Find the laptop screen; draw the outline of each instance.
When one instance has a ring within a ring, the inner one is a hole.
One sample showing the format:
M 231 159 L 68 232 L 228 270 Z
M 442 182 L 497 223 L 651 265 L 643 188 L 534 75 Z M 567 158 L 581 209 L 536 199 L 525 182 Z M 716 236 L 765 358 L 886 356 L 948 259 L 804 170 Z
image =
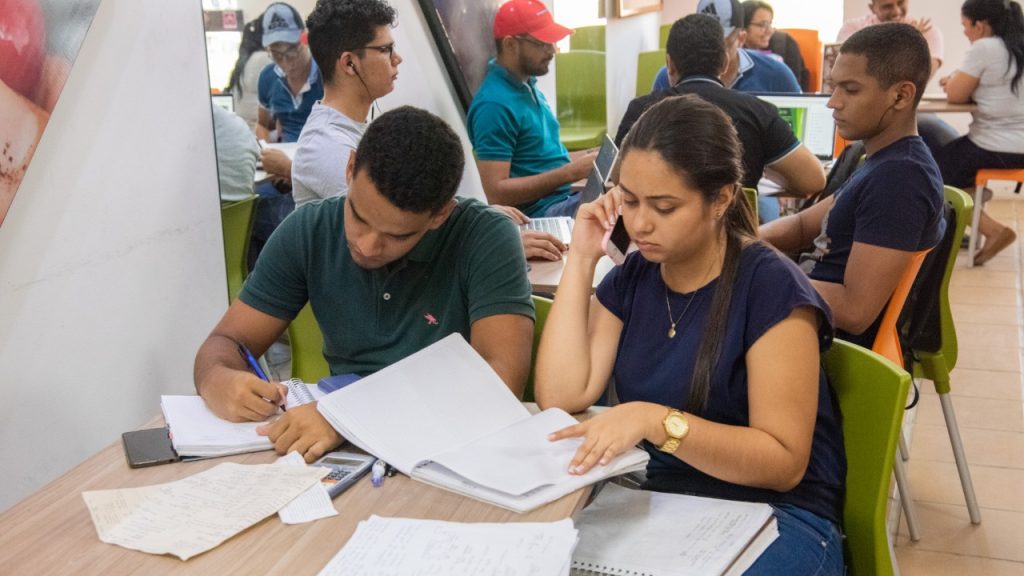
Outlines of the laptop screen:
M 211 94 L 211 99 L 213 103 L 218 105 L 230 112 L 234 112 L 234 105 L 233 98 L 231 94 Z
M 777 106 L 781 117 L 791 126 L 796 137 L 816 156 L 822 160 L 833 160 L 835 141 L 835 122 L 832 116 L 832 110 L 826 106 L 830 96 L 826 94 L 757 94 L 758 98 Z
M 600 148 L 594 163 L 598 171 L 603 182 L 607 182 L 611 171 L 618 154 L 618 149 L 608 134 L 605 134 Z

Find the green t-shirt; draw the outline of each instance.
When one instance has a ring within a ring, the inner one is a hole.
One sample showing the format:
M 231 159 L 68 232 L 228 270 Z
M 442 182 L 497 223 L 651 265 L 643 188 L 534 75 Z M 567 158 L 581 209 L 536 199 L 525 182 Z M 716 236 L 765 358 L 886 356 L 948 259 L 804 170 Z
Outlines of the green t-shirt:
M 370 374 L 457 331 L 469 341 L 471 323 L 491 315 L 514 314 L 535 317 L 519 231 L 510 219 L 478 201 L 461 198 L 448 219 L 440 228 L 428 232 L 405 257 L 377 271 L 360 268 L 352 259 L 344 233 L 344 197 L 336 197 L 299 208 L 282 223 L 269 240 L 239 295 L 243 302 L 274 317 L 292 320 L 308 300 L 324 335 L 324 354 L 333 374 L 355 373 Z

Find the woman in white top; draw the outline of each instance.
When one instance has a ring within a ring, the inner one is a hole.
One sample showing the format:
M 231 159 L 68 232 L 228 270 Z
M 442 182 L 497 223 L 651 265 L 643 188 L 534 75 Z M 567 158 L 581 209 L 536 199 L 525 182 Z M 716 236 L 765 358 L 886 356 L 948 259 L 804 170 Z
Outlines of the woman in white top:
M 1024 20 L 1020 3 L 1008 0 L 966 0 L 961 10 L 964 32 L 971 44 L 960 67 L 951 75 L 940 80 L 950 103 L 967 103 L 973 100 L 977 105 L 968 134 L 933 152 L 947 184 L 963 188 L 973 187 L 977 170 L 985 168 L 1024 168 L 1024 60 Z M 985 243 L 973 260 L 980 265 L 1012 243 L 1016 237 L 1014 231 L 994 220 L 983 211 L 978 232 Z

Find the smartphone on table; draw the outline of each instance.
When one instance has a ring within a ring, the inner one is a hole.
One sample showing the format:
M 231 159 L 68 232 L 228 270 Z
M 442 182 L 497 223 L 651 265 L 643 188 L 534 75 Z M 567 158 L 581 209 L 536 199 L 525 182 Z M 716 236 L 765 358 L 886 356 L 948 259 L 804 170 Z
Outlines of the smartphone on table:
M 138 468 L 180 461 L 180 457 L 175 451 L 166 427 L 131 431 L 122 434 L 126 457 L 130 468 Z

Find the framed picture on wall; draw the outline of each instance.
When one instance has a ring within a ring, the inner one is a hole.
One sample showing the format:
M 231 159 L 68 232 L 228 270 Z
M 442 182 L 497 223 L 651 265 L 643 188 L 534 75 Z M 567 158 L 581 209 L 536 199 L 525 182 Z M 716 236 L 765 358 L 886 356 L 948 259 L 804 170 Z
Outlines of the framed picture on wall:
M 649 12 L 660 11 L 662 8 L 662 0 L 613 0 L 614 10 L 614 16 L 620 18 L 627 17 Z
M 495 57 L 496 51 L 493 35 L 493 22 L 498 9 L 505 0 L 419 0 L 419 4 L 445 67 L 452 85 L 464 112 L 468 111 L 469 106 L 487 71 L 488 61 Z

